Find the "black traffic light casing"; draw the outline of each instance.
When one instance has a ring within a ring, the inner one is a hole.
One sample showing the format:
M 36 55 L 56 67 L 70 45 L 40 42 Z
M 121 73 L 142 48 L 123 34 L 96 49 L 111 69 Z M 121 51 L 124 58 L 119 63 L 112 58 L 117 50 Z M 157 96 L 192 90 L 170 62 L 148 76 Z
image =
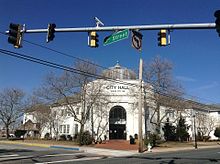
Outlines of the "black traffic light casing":
M 52 23 L 48 24 L 48 29 L 46 41 L 47 43 L 51 41 L 55 38 L 55 32 L 56 24 Z
M 98 40 L 99 35 L 95 32 L 97 31 L 93 31 L 89 32 L 89 46 L 93 48 L 97 48 L 99 45 L 98 46 L 99 38 Z
M 18 24 L 16 24 L 10 23 L 9 27 L 9 31 L 8 36 L 9 34 L 8 41 L 9 43 L 14 45 L 15 48 L 19 48 L 23 46 L 21 44 L 22 38 L 22 34 L 21 29 L 22 31 L 22 26 Z
M 216 23 L 216 30 L 218 33 L 220 38 L 220 10 L 216 10 L 218 11 L 215 11 L 214 15 L 216 18 L 215 25 Z
M 167 46 L 167 30 L 163 29 L 162 28 L 158 34 L 158 46 Z

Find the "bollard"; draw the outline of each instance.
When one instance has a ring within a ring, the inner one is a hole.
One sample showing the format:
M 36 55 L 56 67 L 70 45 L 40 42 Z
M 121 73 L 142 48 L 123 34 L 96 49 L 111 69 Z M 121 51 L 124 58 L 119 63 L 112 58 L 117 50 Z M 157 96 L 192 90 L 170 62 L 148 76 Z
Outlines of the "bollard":
M 151 149 L 152 147 L 150 143 L 149 142 L 147 148 L 148 146 L 148 152 L 151 152 Z

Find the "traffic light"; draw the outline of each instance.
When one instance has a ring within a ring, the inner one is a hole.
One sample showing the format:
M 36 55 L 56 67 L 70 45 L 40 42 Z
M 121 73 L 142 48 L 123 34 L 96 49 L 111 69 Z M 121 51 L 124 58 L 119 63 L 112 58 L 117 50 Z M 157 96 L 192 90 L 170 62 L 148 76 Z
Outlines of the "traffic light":
M 16 24 L 10 23 L 9 27 L 9 31 L 8 36 L 9 34 L 8 41 L 9 43 L 14 45 L 15 48 L 19 48 L 23 46 L 21 46 L 22 38 L 22 33 L 21 29 L 22 31 L 22 26 L 18 24 Z
M 215 25 L 216 23 L 216 30 L 218 33 L 220 38 L 220 10 L 216 10 L 218 11 L 215 11 L 214 15 L 216 18 Z
M 99 35 L 95 32 L 97 31 L 93 31 L 89 32 L 89 46 L 93 48 L 97 48 L 99 46 L 98 43 L 99 40 L 98 39 Z
M 50 24 L 48 24 L 48 28 L 47 37 L 46 41 L 47 43 L 53 40 L 55 36 L 54 34 L 55 32 L 56 24 L 52 23 Z
M 163 29 L 162 28 L 158 34 L 158 46 L 167 46 L 167 30 Z

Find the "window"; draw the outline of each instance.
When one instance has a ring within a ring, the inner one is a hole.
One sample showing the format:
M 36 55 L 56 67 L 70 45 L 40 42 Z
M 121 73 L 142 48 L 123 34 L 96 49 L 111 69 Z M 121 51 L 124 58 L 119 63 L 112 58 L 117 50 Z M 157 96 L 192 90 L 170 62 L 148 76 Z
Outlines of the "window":
M 89 120 L 90 116 L 90 109 L 91 111 L 90 106 L 87 106 L 87 111 L 86 120 Z
M 59 133 L 62 133 L 62 125 L 60 125 L 59 128 Z
M 69 124 L 65 127 L 67 127 L 66 132 L 68 135 L 70 130 L 70 125 Z
M 65 125 L 60 125 L 59 128 L 59 133 L 68 134 L 69 134 L 70 130 L 70 125 L 68 124 L 63 124 Z
M 168 110 L 165 111 L 168 117 L 173 118 L 174 118 L 174 111 L 168 109 Z
M 57 114 L 56 111 L 53 111 L 52 115 L 54 116 L 52 117 L 56 117 Z
M 64 116 L 64 110 L 61 110 L 61 116 Z
M 169 113 L 169 117 L 174 118 L 174 112 L 170 112 L 172 113 Z
M 63 133 L 66 133 L 66 125 L 63 125 Z
M 79 108 L 76 108 L 76 114 L 79 114 Z
M 78 132 L 78 124 L 75 124 L 75 134 L 79 133 Z

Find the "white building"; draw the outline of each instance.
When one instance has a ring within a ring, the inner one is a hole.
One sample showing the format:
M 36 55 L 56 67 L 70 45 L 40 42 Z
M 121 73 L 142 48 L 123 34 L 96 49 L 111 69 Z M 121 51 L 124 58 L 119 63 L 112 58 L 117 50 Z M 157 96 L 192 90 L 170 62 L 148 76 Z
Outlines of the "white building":
M 117 80 L 98 79 L 88 84 L 86 92 L 88 93 L 86 98 L 87 102 L 85 103 L 86 108 L 90 108 L 90 110 L 87 121 L 85 125 L 85 130 L 93 131 L 96 137 L 104 137 L 105 134 L 108 139 L 124 139 L 128 140 L 130 135 L 138 134 L 138 91 L 139 81 L 136 77 L 136 74 L 132 71 L 126 68 L 122 68 L 118 63 L 115 66 L 104 71 L 103 74 L 106 77 L 115 79 Z M 161 107 L 160 112 L 161 126 L 160 131 L 163 132 L 162 129 L 167 118 L 175 124 L 181 114 L 185 118 L 188 125 L 190 126 L 189 131 L 190 136 L 193 138 L 194 132 L 194 120 L 196 123 L 196 129 L 210 135 L 211 139 L 215 139 L 214 134 L 214 127 L 218 126 L 220 119 L 218 111 L 218 108 L 210 108 L 211 106 L 197 103 L 192 101 L 187 101 L 191 105 L 186 108 L 188 109 L 181 110 L 174 107 Z M 73 136 L 79 132 L 80 124 L 71 116 L 71 112 L 69 112 L 67 107 L 65 104 L 62 106 L 52 106 L 51 110 L 54 116 L 56 127 L 52 129 L 48 127 L 41 133 L 42 137 L 47 133 L 52 132 L 52 136 L 61 135 L 69 135 Z M 143 134 L 150 132 L 154 132 L 156 127 L 154 123 L 156 122 L 157 116 L 155 113 L 155 104 L 152 98 L 154 94 L 151 86 L 147 84 L 143 83 L 144 88 L 143 93 L 143 118 L 142 116 L 143 124 Z M 82 108 L 82 102 L 78 101 L 73 101 L 72 106 L 76 115 L 80 116 Z M 93 99 L 96 95 L 96 99 L 95 104 Z M 26 115 L 26 122 L 28 117 L 34 119 Z M 211 131 L 206 129 L 211 127 Z M 90 104 L 92 100 L 93 105 Z

